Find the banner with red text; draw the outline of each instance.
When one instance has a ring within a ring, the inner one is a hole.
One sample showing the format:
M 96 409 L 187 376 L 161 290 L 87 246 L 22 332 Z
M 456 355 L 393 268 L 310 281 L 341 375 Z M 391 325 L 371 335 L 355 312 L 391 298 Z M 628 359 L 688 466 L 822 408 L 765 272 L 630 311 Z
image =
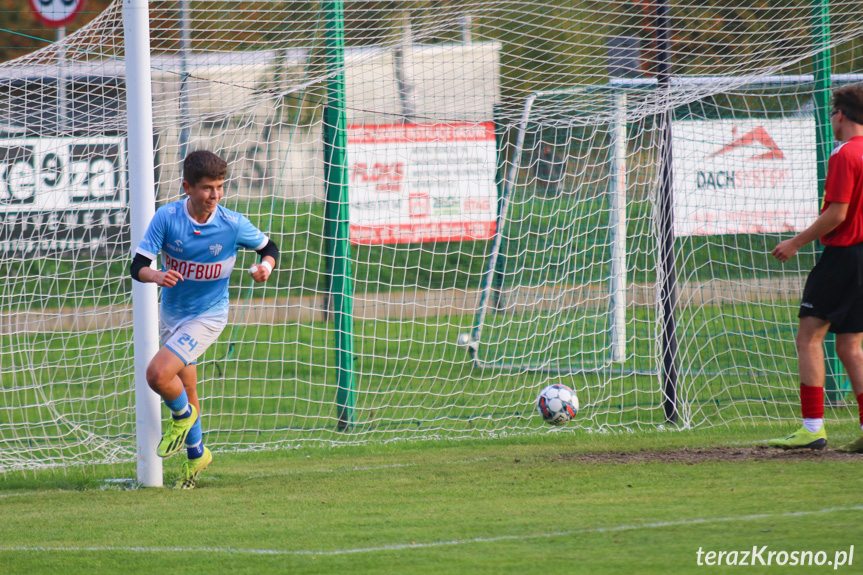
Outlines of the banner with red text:
M 675 236 L 792 232 L 801 231 L 814 221 L 819 211 L 815 148 L 815 124 L 812 118 L 783 119 L 680 121 L 672 124 Z
M 347 154 L 349 175 L 351 244 L 386 244 L 416 242 L 485 240 L 494 236 L 497 213 L 497 192 L 495 184 L 496 152 L 493 123 L 472 124 L 406 124 L 349 126 Z

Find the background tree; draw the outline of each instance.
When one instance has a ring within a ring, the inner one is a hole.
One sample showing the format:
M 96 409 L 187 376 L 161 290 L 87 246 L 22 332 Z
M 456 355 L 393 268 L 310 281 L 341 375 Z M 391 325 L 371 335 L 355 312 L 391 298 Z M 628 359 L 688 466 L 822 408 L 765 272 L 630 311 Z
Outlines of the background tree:
M 31 10 L 27 0 L 0 0 L 0 61 L 7 61 L 34 51 L 54 42 L 56 37 L 55 29 L 47 27 L 38 20 Z M 66 25 L 67 34 L 79 29 L 95 18 L 110 4 L 112 0 L 87 0 L 81 13 L 70 23 Z

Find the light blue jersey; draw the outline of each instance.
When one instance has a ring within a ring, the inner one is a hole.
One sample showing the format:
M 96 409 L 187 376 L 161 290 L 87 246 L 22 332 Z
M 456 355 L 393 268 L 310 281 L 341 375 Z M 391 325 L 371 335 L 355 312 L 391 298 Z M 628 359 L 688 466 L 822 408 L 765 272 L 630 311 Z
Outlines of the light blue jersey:
M 157 210 L 136 252 L 154 261 L 158 254 L 162 253 L 162 271 L 177 270 L 184 278 L 173 287 L 161 289 L 161 323 L 170 330 L 192 318 L 205 316 L 223 320 L 227 319 L 229 303 L 228 292 L 229 277 L 234 267 L 239 248 L 261 250 L 269 241 L 266 235 L 255 227 L 246 217 L 220 206 L 204 225 L 197 222 L 188 214 L 187 199 L 165 205 Z

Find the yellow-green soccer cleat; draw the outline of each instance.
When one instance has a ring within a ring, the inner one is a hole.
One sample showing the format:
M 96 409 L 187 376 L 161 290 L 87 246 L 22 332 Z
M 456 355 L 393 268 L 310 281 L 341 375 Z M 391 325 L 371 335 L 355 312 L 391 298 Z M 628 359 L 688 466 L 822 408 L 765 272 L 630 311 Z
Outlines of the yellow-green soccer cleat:
M 836 451 L 848 453 L 863 453 L 863 433 L 857 439 L 847 444 L 837 448 Z
M 204 446 L 204 452 L 202 457 L 184 462 L 182 468 L 180 477 L 176 484 L 176 488 L 183 489 L 191 489 L 195 488 L 199 474 L 212 462 L 213 458 L 211 451 Z
M 827 438 L 825 428 L 824 425 L 818 432 L 814 433 L 809 432 L 804 426 L 789 436 L 782 438 L 770 440 L 767 446 L 775 447 L 787 450 L 792 449 L 804 449 L 821 450 L 827 447 Z
M 177 452 L 183 447 L 188 434 L 198 417 L 198 412 L 194 405 L 190 404 L 192 412 L 190 416 L 182 419 L 177 419 L 171 418 L 171 423 L 168 430 L 163 436 L 157 448 L 157 455 L 160 457 L 167 457 Z

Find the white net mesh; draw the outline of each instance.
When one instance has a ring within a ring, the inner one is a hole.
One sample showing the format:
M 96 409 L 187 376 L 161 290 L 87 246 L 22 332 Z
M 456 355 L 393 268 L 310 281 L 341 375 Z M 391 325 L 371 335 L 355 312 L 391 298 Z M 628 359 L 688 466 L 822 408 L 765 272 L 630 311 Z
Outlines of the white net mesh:
M 863 61 L 859 2 L 831 2 L 829 35 L 814 25 L 812 2 L 671 1 L 667 28 L 655 17 L 662 4 L 651 1 L 347 2 L 344 67 L 327 57 L 327 2 L 150 2 L 157 196 L 160 204 L 180 198 L 180 161 L 190 149 L 211 149 L 229 161 L 226 206 L 244 213 L 279 244 L 283 256 L 266 286 L 234 274 L 230 324 L 199 366 L 205 442 L 214 449 L 279 447 L 304 442 L 359 442 L 409 438 L 480 436 L 545 430 L 532 405 L 540 388 L 561 381 L 577 390 L 582 408 L 571 429 L 656 425 L 664 422 L 660 289 L 662 117 L 671 113 L 675 202 L 679 422 L 690 427 L 797 416 L 793 334 L 800 287 L 817 251 L 814 245 L 783 267 L 768 256 L 778 239 L 813 220 L 818 211 L 815 96 L 829 89 L 812 77 L 817 56 L 831 50 L 835 85 L 855 79 Z M 122 2 L 62 42 L 0 65 L 0 268 L 0 466 L 1 470 L 133 459 L 135 446 L 125 92 Z M 328 276 L 324 107 L 334 79 L 345 74 L 348 172 L 352 234 L 354 425 L 337 430 L 337 341 Z M 487 295 L 481 296 L 497 233 L 499 238 Z M 671 83 L 656 82 L 663 63 L 670 64 Z M 475 358 L 457 341 L 471 333 Z M 257 256 L 247 252 L 236 266 L 245 270 Z M 666 30 L 670 52 L 656 37 Z

